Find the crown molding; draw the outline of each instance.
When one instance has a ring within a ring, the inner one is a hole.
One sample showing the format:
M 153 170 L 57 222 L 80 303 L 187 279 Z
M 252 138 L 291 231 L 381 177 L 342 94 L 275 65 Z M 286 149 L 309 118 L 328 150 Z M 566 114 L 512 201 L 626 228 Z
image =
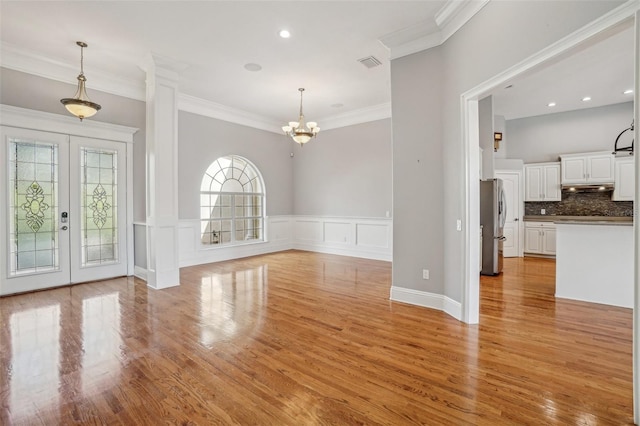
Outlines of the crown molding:
M 438 46 L 442 44 L 463 26 L 480 10 L 491 0 L 448 0 L 446 4 L 436 13 L 435 20 L 438 30 L 432 30 L 433 26 L 426 22 L 422 22 L 417 24 L 381 37 L 379 41 L 390 50 L 390 59 L 392 60 Z
M 79 71 L 78 67 L 29 51 L 12 44 L 2 41 L 0 45 L 0 66 L 6 68 L 73 85 L 77 84 L 76 77 Z M 145 101 L 145 90 L 144 77 L 142 73 L 140 81 L 131 80 L 97 71 L 92 71 L 88 73 L 87 84 L 89 91 L 95 90 L 141 101 Z
M 346 112 L 342 114 L 325 117 L 318 120 L 318 122 L 322 130 L 327 130 L 354 125 L 385 119 L 391 117 L 391 102 L 377 105 L 352 111 Z
M 472 0 L 454 1 L 450 0 L 435 14 L 435 19 L 436 23 L 440 29 L 443 43 L 463 26 L 479 11 L 491 0 Z
M 438 30 L 433 31 L 433 26 L 430 26 L 428 22 L 424 21 L 422 22 L 384 36 L 379 39 L 390 51 L 390 59 L 392 60 L 440 45 L 442 43 L 441 34 Z
M 256 114 L 251 113 L 185 94 L 180 94 L 178 98 L 178 110 L 221 120 L 278 134 L 282 134 L 281 123 Z M 327 130 L 375 121 L 391 117 L 391 103 L 385 103 L 340 114 L 319 118 L 318 121 L 322 130 Z
M 182 111 L 188 112 L 233 123 L 267 131 L 280 134 L 282 133 L 281 124 L 260 115 L 247 112 L 243 110 L 223 105 L 207 100 L 184 94 L 179 94 L 178 99 L 178 109 Z

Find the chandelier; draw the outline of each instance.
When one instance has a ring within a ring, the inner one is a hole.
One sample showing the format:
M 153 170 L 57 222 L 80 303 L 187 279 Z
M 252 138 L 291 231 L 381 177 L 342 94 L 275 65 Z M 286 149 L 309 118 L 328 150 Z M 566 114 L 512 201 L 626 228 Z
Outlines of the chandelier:
M 294 141 L 302 146 L 304 144 L 310 141 L 310 139 L 318 134 L 320 130 L 316 122 L 309 122 L 305 124 L 302 103 L 302 98 L 305 88 L 299 88 L 300 94 L 300 105 L 299 120 L 290 122 L 282 128 L 286 135 L 291 136 Z
M 60 101 L 70 113 L 78 117 L 81 121 L 85 118 L 95 115 L 102 107 L 98 104 L 90 101 L 86 92 L 85 84 L 86 80 L 83 70 L 83 49 L 88 46 L 85 42 L 79 41 L 75 43 L 81 47 L 81 59 L 80 63 L 81 67 L 81 71 L 77 78 L 78 82 L 78 87 L 76 93 L 73 98 L 65 98 Z

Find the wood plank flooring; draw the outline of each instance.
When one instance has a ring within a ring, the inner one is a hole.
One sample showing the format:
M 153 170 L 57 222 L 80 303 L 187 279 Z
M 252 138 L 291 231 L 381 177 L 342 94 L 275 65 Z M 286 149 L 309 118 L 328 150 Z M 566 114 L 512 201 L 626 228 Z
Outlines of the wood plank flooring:
M 171 424 L 190 425 L 238 424 L 243 425 L 409 425 L 632 424 L 632 310 L 553 298 L 555 262 L 544 259 L 505 259 L 505 273 L 500 277 L 482 277 L 480 325 L 467 326 L 441 312 L 388 301 L 391 278 L 391 263 L 297 251 L 285 252 L 181 269 L 181 286 L 160 291 L 149 290 L 139 279 L 122 278 L 0 299 L 0 425 L 106 424 L 147 425 Z

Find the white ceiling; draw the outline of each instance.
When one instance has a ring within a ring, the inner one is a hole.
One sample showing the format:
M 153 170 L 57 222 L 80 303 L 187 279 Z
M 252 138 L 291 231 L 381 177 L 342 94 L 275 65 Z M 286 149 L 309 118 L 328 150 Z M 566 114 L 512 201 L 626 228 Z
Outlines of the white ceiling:
M 73 83 L 78 72 L 80 52 L 74 41 L 83 40 L 90 46 L 85 50 L 85 71 L 89 93 L 109 76 L 133 82 L 144 89 L 144 72 L 138 67 L 150 52 L 186 66 L 178 86 L 181 93 L 254 114 L 276 122 L 286 122 L 297 118 L 300 86 L 306 88 L 304 104 L 307 118 L 318 122 L 321 118 L 390 103 L 389 50 L 378 40 L 383 36 L 418 25 L 430 32 L 438 32 L 434 17 L 446 1 L 130 1 L 52 2 L 4 1 L 0 3 L 3 50 L 22 53 L 68 65 L 68 82 Z M 383 64 L 370 70 L 357 61 L 371 55 L 379 59 Z M 249 63 L 260 64 L 262 71 L 248 72 L 243 66 Z M 282 28 L 291 31 L 290 39 L 283 39 L 277 34 Z
M 439 44 L 451 35 L 488 1 L 431 0 L 359 1 L 90 1 L 42 2 L 1 0 L 0 7 L 1 66 L 73 83 L 79 71 L 79 50 L 74 41 L 82 40 L 90 45 L 85 51 L 85 71 L 89 94 L 95 102 L 101 103 L 97 89 L 144 100 L 144 73 L 140 67 L 150 52 L 184 66 L 178 88 L 182 94 L 263 120 L 269 129 L 278 129 L 277 125 L 297 118 L 299 87 L 305 87 L 304 109 L 308 120 L 340 123 L 340 118 L 371 111 L 390 116 L 390 59 L 393 52 L 408 53 Z M 632 100 L 618 97 L 621 91 L 633 86 L 633 33 L 628 26 L 584 47 L 568 60 L 558 60 L 512 82 L 513 89 L 493 91 L 495 111 L 508 119 Z M 371 55 L 383 64 L 369 70 L 357 60 Z M 263 70 L 251 73 L 243 67 L 249 63 L 259 64 Z M 280 29 L 288 29 L 292 35 L 288 40 L 277 36 Z M 552 99 L 559 105 L 552 111 L 545 106 Z M 587 105 L 579 100 L 587 94 L 594 100 Z M 461 9 L 472 4 L 475 8 L 470 12 Z
M 633 95 L 622 94 L 625 90 L 634 88 L 634 34 L 633 21 L 629 20 L 607 31 L 575 48 L 561 56 L 509 82 L 492 93 L 495 114 L 504 116 L 507 120 L 614 104 L 633 101 Z M 587 103 L 581 100 L 587 96 L 592 98 Z M 549 102 L 556 102 L 556 107 L 548 107 Z

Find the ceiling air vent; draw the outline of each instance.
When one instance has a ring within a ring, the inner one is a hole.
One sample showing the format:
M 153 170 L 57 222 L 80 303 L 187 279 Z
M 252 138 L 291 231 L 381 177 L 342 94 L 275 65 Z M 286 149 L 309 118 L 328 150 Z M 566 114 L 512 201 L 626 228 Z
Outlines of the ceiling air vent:
M 368 68 L 372 68 L 381 65 L 381 64 L 380 60 L 379 60 L 373 56 L 362 58 L 357 60 Z

